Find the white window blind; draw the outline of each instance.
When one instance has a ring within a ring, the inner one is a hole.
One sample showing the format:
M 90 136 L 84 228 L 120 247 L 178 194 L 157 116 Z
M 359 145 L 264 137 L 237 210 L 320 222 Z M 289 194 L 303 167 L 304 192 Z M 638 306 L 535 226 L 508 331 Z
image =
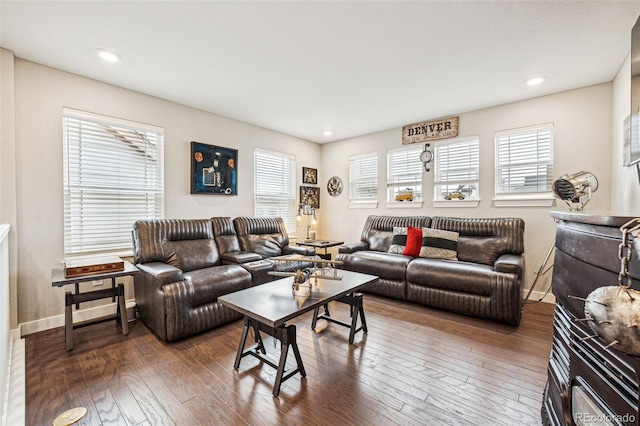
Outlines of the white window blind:
M 479 192 L 479 140 L 478 136 L 463 138 L 458 138 L 444 142 L 439 141 L 435 144 L 434 153 L 435 161 L 434 174 L 435 187 L 434 194 L 435 200 L 441 200 L 450 193 L 454 191 L 460 191 L 464 194 L 465 198 L 472 199 L 477 199 Z
M 132 251 L 131 231 L 134 221 L 140 219 L 162 218 L 164 202 L 163 134 L 162 128 L 64 108 L 63 113 L 64 197 L 64 243 L 65 255 Z
M 553 123 L 496 132 L 495 140 L 496 146 L 496 195 L 525 194 L 536 194 L 550 192 L 553 179 Z
M 288 233 L 295 234 L 296 199 L 295 188 L 295 179 L 296 161 L 295 156 L 288 154 L 260 149 L 256 148 L 254 152 L 254 208 L 256 216 L 274 216 L 283 218 Z
M 413 191 L 413 201 L 422 201 L 422 179 L 423 165 L 419 158 L 422 151 L 422 146 L 413 146 L 408 148 L 400 148 L 387 151 L 387 201 L 393 202 L 401 192 Z
M 350 156 L 349 161 L 349 196 L 350 202 L 369 201 L 376 201 L 378 188 L 378 156 L 376 152 Z

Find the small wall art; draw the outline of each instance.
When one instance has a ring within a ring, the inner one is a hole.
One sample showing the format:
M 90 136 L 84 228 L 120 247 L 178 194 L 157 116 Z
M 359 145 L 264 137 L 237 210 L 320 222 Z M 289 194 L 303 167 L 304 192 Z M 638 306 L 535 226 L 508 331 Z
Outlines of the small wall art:
M 303 167 L 303 183 L 316 185 L 317 183 L 317 169 L 313 168 Z
M 318 187 L 300 186 L 300 203 L 309 205 L 311 207 L 318 209 L 320 208 L 320 190 Z
M 207 194 L 230 195 L 237 195 L 237 181 L 238 151 L 234 149 L 210 145 L 193 141 L 191 144 L 191 194 Z

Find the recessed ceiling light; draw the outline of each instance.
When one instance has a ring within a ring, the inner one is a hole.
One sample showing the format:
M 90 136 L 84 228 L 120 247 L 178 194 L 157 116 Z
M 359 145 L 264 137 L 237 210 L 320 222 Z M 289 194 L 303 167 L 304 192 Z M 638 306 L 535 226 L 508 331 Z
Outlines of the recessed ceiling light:
M 543 82 L 544 81 L 544 77 L 540 76 L 535 76 L 537 77 L 528 78 L 530 79 L 525 80 L 525 84 L 529 86 L 534 86 L 539 84 Z
M 329 137 L 333 135 L 333 132 L 330 130 L 325 130 L 323 133 L 323 134 L 325 137 Z
M 116 63 L 120 61 L 120 56 L 115 53 L 105 49 L 97 49 L 96 52 L 99 57 L 105 61 L 112 63 Z

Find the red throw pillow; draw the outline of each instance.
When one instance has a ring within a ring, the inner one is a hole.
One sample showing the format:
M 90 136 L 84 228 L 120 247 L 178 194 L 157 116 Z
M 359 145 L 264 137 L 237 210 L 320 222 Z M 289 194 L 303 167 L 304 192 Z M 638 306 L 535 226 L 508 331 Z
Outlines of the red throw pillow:
M 422 228 L 407 227 L 407 237 L 405 249 L 402 254 L 407 256 L 418 257 L 422 246 Z

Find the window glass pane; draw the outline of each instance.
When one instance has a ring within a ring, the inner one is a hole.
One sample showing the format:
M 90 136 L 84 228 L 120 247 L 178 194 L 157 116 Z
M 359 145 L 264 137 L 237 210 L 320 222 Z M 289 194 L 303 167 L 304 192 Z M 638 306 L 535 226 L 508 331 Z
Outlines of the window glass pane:
M 496 137 L 496 194 L 511 194 L 544 193 L 550 192 L 553 179 L 553 124 L 546 124 L 540 126 L 497 132 Z
M 377 153 L 369 153 L 350 157 L 349 166 L 349 195 L 350 201 L 373 201 L 377 200 L 377 189 L 378 161 Z
M 414 146 L 407 148 L 401 148 L 387 151 L 387 201 L 391 202 L 396 201 L 422 201 L 422 176 L 423 166 L 420 160 L 420 154 L 423 149 L 419 146 Z
M 254 154 L 254 211 L 256 216 L 274 216 L 283 218 L 288 233 L 295 234 L 296 197 L 295 190 L 295 174 L 296 166 L 295 157 L 289 154 L 259 149 L 255 149 Z
M 134 220 L 163 218 L 163 129 L 146 125 L 83 112 L 65 108 L 63 112 L 64 202 L 64 237 L 65 255 L 112 252 L 132 249 L 131 232 Z
M 434 176 L 435 185 L 434 200 L 451 199 L 479 199 L 479 136 L 464 138 L 459 138 L 445 142 L 440 142 L 435 145 L 434 152 L 435 161 Z

